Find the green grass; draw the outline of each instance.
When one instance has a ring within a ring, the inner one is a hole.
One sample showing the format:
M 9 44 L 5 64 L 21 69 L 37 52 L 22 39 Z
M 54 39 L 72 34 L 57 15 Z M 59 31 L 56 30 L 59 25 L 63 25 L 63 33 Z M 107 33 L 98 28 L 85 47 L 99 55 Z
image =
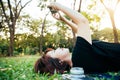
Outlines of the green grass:
M 22 57 L 1 57 L 0 60 L 0 80 L 61 80 L 61 76 L 58 74 L 56 74 L 52 76 L 48 77 L 47 74 L 43 74 L 45 75 L 34 73 L 34 70 L 33 69 L 35 61 L 40 57 L 38 56 L 24 56 Z M 107 73 L 110 74 L 114 76 L 114 75 L 118 75 L 120 73 L 109 73 L 111 72 Z M 95 79 L 98 80 L 108 80 L 106 79 L 101 79 L 96 77 Z M 107 79 L 110 80 L 112 79 Z
M 34 72 L 33 68 L 34 66 L 35 61 L 40 57 L 37 56 L 26 56 L 22 57 L 8 57 L 0 58 L 0 80 L 54 80 L 55 77 L 60 78 L 58 74 L 57 76 L 56 74 L 48 78 L 47 75 L 43 75 L 35 73 Z

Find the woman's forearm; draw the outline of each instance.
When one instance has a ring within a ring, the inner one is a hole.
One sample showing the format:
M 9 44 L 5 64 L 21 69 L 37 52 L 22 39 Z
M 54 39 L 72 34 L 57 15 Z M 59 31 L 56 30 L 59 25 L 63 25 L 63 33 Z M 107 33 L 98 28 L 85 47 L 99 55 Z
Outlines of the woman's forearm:
M 63 17 L 62 16 L 61 20 L 71 27 L 73 31 L 73 32 L 77 33 L 77 25 Z
M 67 15 L 72 19 L 74 23 L 79 24 L 80 24 L 81 20 L 82 22 L 86 21 L 84 22 L 88 21 L 86 18 L 79 13 L 73 10 L 61 5 L 62 4 L 55 3 L 55 5 L 57 8 L 59 10 L 63 12 Z

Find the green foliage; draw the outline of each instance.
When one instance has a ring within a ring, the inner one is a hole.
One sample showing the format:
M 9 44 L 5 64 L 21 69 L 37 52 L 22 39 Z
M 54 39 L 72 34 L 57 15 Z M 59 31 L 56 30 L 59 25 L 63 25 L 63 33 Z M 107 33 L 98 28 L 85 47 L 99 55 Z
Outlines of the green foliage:
M 23 57 L 12 57 L 0 58 L 0 80 L 52 80 L 57 77 L 59 80 L 60 80 L 60 76 L 57 74 L 54 75 L 50 77 L 47 76 L 47 74 L 42 74 L 44 75 L 40 74 L 34 73 L 34 69 L 33 69 L 35 61 L 40 57 L 34 56 L 25 56 Z
M 53 48 L 61 47 L 65 47 L 70 49 L 71 52 L 73 47 L 72 44 L 73 46 L 72 42 L 72 38 L 67 37 L 66 34 L 67 34 L 66 32 L 67 28 L 64 24 L 64 27 L 62 24 L 58 23 L 57 22 L 58 27 L 59 27 L 57 32 L 55 33 L 50 33 L 46 32 L 46 34 L 43 38 L 43 52 L 46 48 L 51 47 L 55 47 Z M 18 55 L 22 53 L 22 52 L 27 55 L 35 54 L 39 52 L 39 45 L 40 37 L 38 36 L 39 37 L 35 37 L 32 33 L 31 35 L 23 34 L 16 34 L 15 38 L 15 42 L 14 55 Z M 113 30 L 110 28 L 106 28 L 104 29 L 99 31 L 95 30 L 94 29 L 94 34 L 92 36 L 93 39 L 101 40 L 105 40 L 109 42 L 113 42 Z M 1 39 L 0 42 L 1 46 L 0 44 L 0 54 L 2 55 L 6 55 L 7 53 L 8 48 L 8 44 L 7 39 Z M 119 39 L 120 41 L 120 30 L 118 30 Z
M 1 39 L 0 42 L 0 55 L 2 55 L 6 56 L 8 51 L 8 44 L 6 40 L 5 39 Z
M 92 36 L 93 39 L 102 40 L 110 42 L 114 42 L 114 38 L 113 31 L 111 28 L 106 28 L 104 29 L 99 31 L 95 31 L 93 35 Z M 119 28 L 117 31 L 118 31 L 118 36 L 120 42 L 120 34 L 119 36 L 120 31 Z
M 39 6 L 41 10 L 43 10 L 47 8 L 47 2 L 49 2 L 49 0 L 40 0 L 38 6 Z

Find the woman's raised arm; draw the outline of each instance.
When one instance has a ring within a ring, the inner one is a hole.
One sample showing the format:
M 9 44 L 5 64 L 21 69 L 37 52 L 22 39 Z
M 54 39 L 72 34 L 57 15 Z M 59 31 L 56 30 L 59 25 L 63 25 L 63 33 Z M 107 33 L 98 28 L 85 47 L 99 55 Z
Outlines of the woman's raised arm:
M 87 22 L 88 20 L 82 15 L 76 11 L 69 8 L 58 3 L 54 2 L 50 4 L 49 7 L 51 7 L 57 10 L 60 10 L 61 11 L 71 18 L 75 24 L 80 24 L 82 22 Z
M 66 7 L 67 6 L 64 6 L 58 3 L 54 2 L 55 3 L 51 3 L 48 7 L 50 7 L 54 9 L 55 10 L 61 11 L 65 14 L 72 19 L 72 21 L 76 24 L 76 28 L 78 28 L 74 30 L 77 30 L 76 34 L 77 32 L 77 36 L 79 36 L 85 39 L 91 44 L 92 44 L 91 35 L 90 30 L 89 23 L 87 19 L 88 18 L 86 18 L 81 14 L 76 11 Z M 73 23 L 71 24 L 69 21 L 65 20 L 65 21 L 68 25 L 73 25 Z M 64 22 L 64 19 L 63 20 Z
M 73 31 L 73 32 L 77 33 L 77 25 L 71 21 L 62 16 L 61 15 L 58 11 L 57 13 L 53 14 L 52 14 L 55 19 L 60 20 L 64 22 L 68 25 L 70 26 Z

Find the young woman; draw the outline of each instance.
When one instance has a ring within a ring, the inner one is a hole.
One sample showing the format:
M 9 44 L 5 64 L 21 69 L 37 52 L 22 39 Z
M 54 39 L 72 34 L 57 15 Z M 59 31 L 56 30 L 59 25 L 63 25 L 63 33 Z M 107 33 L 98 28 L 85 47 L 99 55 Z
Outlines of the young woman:
M 46 73 L 54 74 L 54 72 L 63 73 L 66 71 L 69 71 L 71 67 L 83 67 L 83 68 L 85 71 L 85 73 L 101 73 L 109 71 L 119 71 L 120 69 L 120 44 L 114 43 L 109 43 L 101 41 L 95 41 L 91 40 L 91 36 L 89 24 L 88 20 L 83 16 L 79 13 L 64 6 L 58 3 L 52 3 L 47 7 L 49 7 L 54 10 L 63 12 L 65 14 L 71 18 L 72 20 L 72 22 L 61 16 L 59 12 L 57 13 L 52 14 L 55 19 L 63 21 L 70 26 L 72 30 L 76 33 L 76 44 L 72 53 L 72 58 L 68 49 L 64 48 L 59 48 L 55 50 L 50 50 L 44 55 L 39 59 L 36 61 L 35 66 L 35 72 Z

